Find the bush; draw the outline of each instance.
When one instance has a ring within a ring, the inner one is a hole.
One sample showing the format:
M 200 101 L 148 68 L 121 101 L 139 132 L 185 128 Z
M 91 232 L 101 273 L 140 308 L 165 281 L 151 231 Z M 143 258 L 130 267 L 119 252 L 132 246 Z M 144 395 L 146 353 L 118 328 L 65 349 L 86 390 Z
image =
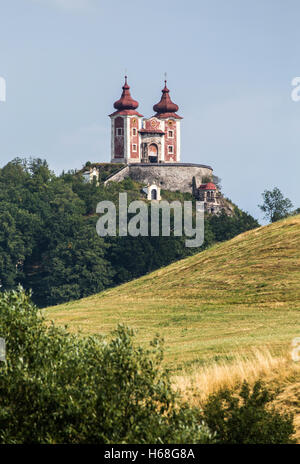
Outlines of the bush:
M 162 353 L 160 339 L 155 339 L 148 350 L 133 345 L 133 331 L 120 326 L 108 340 L 100 336 L 86 337 L 73 335 L 45 321 L 26 293 L 20 287 L 17 291 L 0 293 L 0 336 L 6 339 L 7 356 L 6 363 L 0 362 L 0 443 L 140 443 L 205 443 L 213 441 L 212 435 L 200 421 L 196 411 L 181 402 L 172 389 L 168 373 L 161 368 Z
M 252 392 L 247 382 L 244 382 L 238 394 L 229 389 L 223 389 L 209 397 L 204 407 L 203 414 L 203 418 L 211 430 L 215 432 L 218 442 L 225 444 L 282 444 L 295 443 L 291 437 L 295 431 L 293 425 L 293 419 L 291 415 L 285 414 L 281 414 L 268 404 L 275 398 L 273 394 L 269 393 L 259 380 L 253 387 Z
M 160 339 L 154 339 L 148 350 L 134 344 L 133 331 L 120 325 L 108 338 L 97 336 L 84 337 L 70 334 L 65 330 L 46 322 L 37 308 L 31 301 L 29 296 L 20 288 L 16 291 L 0 293 L 0 337 L 5 338 L 7 351 L 6 362 L 0 362 L 0 444 L 25 443 L 101 443 L 107 444 L 128 443 L 212 443 L 216 441 L 222 443 L 293 443 L 291 436 L 294 432 L 291 416 L 281 415 L 267 405 L 274 398 L 258 382 L 251 390 L 245 382 L 238 396 L 231 390 L 223 390 L 209 397 L 202 412 L 190 407 L 173 391 L 168 372 L 161 367 L 162 347 Z

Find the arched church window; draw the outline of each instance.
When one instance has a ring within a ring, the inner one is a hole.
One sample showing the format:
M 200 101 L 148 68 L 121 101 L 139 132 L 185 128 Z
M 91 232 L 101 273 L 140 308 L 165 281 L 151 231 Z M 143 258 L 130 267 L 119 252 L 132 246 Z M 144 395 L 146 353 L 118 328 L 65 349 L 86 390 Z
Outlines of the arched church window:
M 156 200 L 157 198 L 157 191 L 154 187 L 151 192 L 151 198 L 152 200 Z

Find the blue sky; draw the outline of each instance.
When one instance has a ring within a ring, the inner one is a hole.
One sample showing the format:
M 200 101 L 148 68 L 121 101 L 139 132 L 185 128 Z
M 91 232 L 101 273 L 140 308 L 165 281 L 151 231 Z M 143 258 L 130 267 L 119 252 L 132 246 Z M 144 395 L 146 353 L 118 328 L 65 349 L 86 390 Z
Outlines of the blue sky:
M 182 124 L 182 161 L 209 164 L 221 179 L 224 193 L 242 208 L 262 220 L 258 205 L 263 190 L 277 186 L 290 198 L 296 207 L 300 207 L 299 173 L 300 169 L 300 103 L 291 100 L 291 80 L 300 74 L 299 47 L 300 39 L 300 4 L 298 0 L 191 0 L 153 1 L 51 0 L 12 0 L 1 3 L 0 54 L 0 75 L 6 79 L 7 101 L 0 104 L 0 167 L 16 156 L 26 157 L 35 156 L 45 158 L 56 173 L 69 169 L 79 168 L 87 161 L 110 161 L 110 120 L 107 115 L 113 111 L 113 102 L 120 97 L 125 68 L 133 97 L 140 102 L 139 111 L 146 117 L 153 115 L 152 105 L 159 101 L 166 71 L 172 100 L 179 105 L 179 114 L 184 117 Z

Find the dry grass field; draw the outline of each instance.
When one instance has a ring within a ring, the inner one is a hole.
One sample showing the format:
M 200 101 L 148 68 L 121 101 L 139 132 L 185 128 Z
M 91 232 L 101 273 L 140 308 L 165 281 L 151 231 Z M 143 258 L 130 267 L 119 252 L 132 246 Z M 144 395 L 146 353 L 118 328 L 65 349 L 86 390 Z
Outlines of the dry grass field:
M 67 324 L 72 331 L 80 329 L 85 333 L 107 333 L 119 323 L 123 323 L 138 330 L 136 339 L 142 343 L 150 341 L 157 332 L 165 339 L 165 362 L 172 368 L 185 368 L 213 361 L 233 359 L 235 353 L 248 353 L 251 348 L 269 348 L 276 353 L 289 346 L 293 338 L 300 335 L 300 215 L 279 222 L 244 233 L 227 242 L 219 244 L 203 252 L 177 262 L 131 282 L 84 299 L 46 309 L 45 315 L 59 324 Z
M 157 333 L 165 339 L 165 364 L 172 370 L 174 384 L 191 403 L 199 404 L 210 393 L 223 386 L 233 386 L 244 379 L 252 382 L 261 377 L 281 392 L 276 401 L 278 407 L 296 412 L 297 436 L 300 440 L 300 364 L 293 362 L 290 356 L 292 339 L 300 335 L 300 215 L 244 233 L 227 242 L 218 244 L 203 252 L 175 263 L 136 280 L 93 296 L 44 310 L 45 316 L 59 324 L 68 325 L 70 330 L 86 333 L 106 334 L 121 323 L 137 329 L 137 342 L 146 345 Z
M 273 356 L 269 349 L 252 349 L 246 356 L 236 355 L 232 361 L 228 362 L 224 361 L 208 364 L 173 376 L 173 386 L 189 404 L 200 408 L 210 394 L 214 393 L 222 388 L 230 388 L 235 389 L 239 387 L 244 380 L 253 385 L 255 381 L 261 379 L 273 391 L 278 393 L 273 403 L 275 407 L 283 412 L 291 411 L 294 415 L 294 422 L 296 430 L 295 437 L 300 444 L 300 363 L 291 361 L 290 351 L 284 352 L 281 355 Z

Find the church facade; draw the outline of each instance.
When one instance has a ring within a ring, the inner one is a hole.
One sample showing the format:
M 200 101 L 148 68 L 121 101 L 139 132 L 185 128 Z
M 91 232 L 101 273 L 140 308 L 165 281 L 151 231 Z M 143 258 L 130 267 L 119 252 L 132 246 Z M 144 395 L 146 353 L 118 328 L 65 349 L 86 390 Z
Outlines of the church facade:
M 166 80 L 162 93 L 161 100 L 153 107 L 155 114 L 149 118 L 145 118 L 137 110 L 139 103 L 131 97 L 130 88 L 127 82 L 127 76 L 125 76 L 125 82 L 123 86 L 121 98 L 114 103 L 114 108 L 117 110 L 110 115 L 111 121 L 111 162 L 128 164 L 131 163 L 175 163 L 180 162 L 180 124 L 182 117 L 177 114 L 178 106 L 171 101 Z
M 209 166 L 202 164 L 181 162 L 181 122 L 183 118 L 178 113 L 178 105 L 172 102 L 166 80 L 162 93 L 160 101 L 153 106 L 154 113 L 151 117 L 147 118 L 137 111 L 139 103 L 132 98 L 126 75 L 121 96 L 114 104 L 115 111 L 109 115 L 111 122 L 111 158 L 110 163 L 116 163 L 121 166 L 116 172 L 107 177 L 103 184 L 106 185 L 110 182 L 120 182 L 128 177 L 142 184 L 148 200 L 159 200 L 161 190 L 188 192 L 192 194 L 196 199 L 204 201 L 206 213 L 218 214 L 223 210 L 227 210 L 227 214 L 233 214 L 214 183 L 213 169 Z M 83 173 L 90 182 L 95 178 L 99 181 L 100 169 L 99 164 L 92 165 Z

